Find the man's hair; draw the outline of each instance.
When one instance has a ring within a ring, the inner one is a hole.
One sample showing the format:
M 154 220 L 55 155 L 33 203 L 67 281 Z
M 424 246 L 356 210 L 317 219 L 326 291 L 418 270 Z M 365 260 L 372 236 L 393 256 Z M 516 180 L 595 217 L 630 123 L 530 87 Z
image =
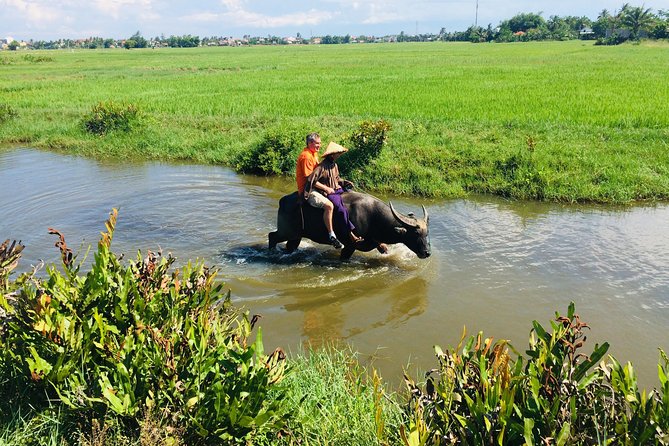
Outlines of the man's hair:
M 306 137 L 306 145 L 309 146 L 310 144 L 310 143 L 314 142 L 318 139 L 320 139 L 320 135 L 318 133 L 314 132 L 309 134 Z

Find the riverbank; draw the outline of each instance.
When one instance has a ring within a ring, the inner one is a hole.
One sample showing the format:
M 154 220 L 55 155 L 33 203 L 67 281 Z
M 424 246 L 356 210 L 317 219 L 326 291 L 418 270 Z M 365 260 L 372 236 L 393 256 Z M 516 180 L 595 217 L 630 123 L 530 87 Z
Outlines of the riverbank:
M 135 50 L 48 51 L 2 55 L 3 71 L 11 81 L 1 87 L 0 102 L 13 111 L 0 121 L 0 145 L 27 145 L 97 158 L 179 160 L 234 166 L 241 155 L 262 143 L 268 134 L 289 134 L 319 131 L 324 139 L 346 142 L 362 121 L 386 120 L 391 126 L 383 151 L 363 170 L 349 173 L 365 189 L 382 193 L 436 197 L 459 197 L 474 192 L 515 198 L 567 202 L 623 203 L 669 199 L 669 159 L 666 155 L 669 123 L 664 107 L 669 100 L 669 88 L 664 80 L 667 45 L 647 44 L 597 48 L 588 42 L 555 42 L 484 45 L 436 42 L 417 44 Z M 138 124 L 129 132 L 115 131 L 99 137 L 86 132 L 82 122 L 96 104 L 111 101 L 131 105 L 139 110 Z

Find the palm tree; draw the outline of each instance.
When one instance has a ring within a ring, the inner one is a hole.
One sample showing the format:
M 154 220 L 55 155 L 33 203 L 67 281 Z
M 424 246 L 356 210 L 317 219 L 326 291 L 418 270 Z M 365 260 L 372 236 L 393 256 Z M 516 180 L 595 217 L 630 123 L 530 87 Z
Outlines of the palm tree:
M 631 34 L 630 37 L 635 40 L 638 39 L 639 33 L 642 30 L 647 30 L 652 24 L 655 18 L 655 17 L 651 12 L 650 8 L 644 10 L 642 7 L 632 7 L 627 4 L 626 3 L 621 11 L 621 22 L 629 29 Z

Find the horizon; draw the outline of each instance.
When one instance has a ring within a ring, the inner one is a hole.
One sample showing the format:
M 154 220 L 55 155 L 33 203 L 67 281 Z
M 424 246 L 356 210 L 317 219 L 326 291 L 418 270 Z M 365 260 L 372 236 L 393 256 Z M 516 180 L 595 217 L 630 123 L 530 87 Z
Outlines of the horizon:
M 567 16 L 586 17 L 594 21 L 604 8 L 612 13 L 620 9 L 624 2 L 608 0 L 597 0 L 587 4 L 570 0 L 557 4 L 547 1 L 511 0 L 503 4 L 482 0 L 419 0 L 413 4 L 396 0 L 374 0 L 363 3 L 358 0 L 310 0 L 306 2 L 289 1 L 278 4 L 264 0 L 205 0 L 194 6 L 180 4 L 163 0 L 94 0 L 90 2 L 71 0 L 57 4 L 44 0 L 0 0 L 0 7 L 3 11 L 0 21 L 0 36 L 13 38 L 18 41 L 34 41 L 75 40 L 98 37 L 120 40 L 128 38 L 137 32 L 146 38 L 190 35 L 204 37 L 227 37 L 242 38 L 246 35 L 257 37 L 273 36 L 282 37 L 295 37 L 298 33 L 304 38 L 332 35 L 371 36 L 437 34 L 442 28 L 449 32 L 464 31 L 471 26 L 476 25 L 486 28 L 489 24 L 494 27 L 520 13 L 536 13 L 547 19 L 553 16 Z M 653 4 L 633 5 L 651 9 L 655 14 L 662 10 L 669 10 L 669 0 L 655 0 Z

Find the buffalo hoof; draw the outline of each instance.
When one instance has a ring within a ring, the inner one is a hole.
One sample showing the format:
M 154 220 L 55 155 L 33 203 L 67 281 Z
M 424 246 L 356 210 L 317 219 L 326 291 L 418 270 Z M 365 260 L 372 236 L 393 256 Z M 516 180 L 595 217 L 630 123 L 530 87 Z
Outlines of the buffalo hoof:
M 387 254 L 388 252 L 388 246 L 384 243 L 380 243 L 376 248 L 379 253 L 383 254 Z

